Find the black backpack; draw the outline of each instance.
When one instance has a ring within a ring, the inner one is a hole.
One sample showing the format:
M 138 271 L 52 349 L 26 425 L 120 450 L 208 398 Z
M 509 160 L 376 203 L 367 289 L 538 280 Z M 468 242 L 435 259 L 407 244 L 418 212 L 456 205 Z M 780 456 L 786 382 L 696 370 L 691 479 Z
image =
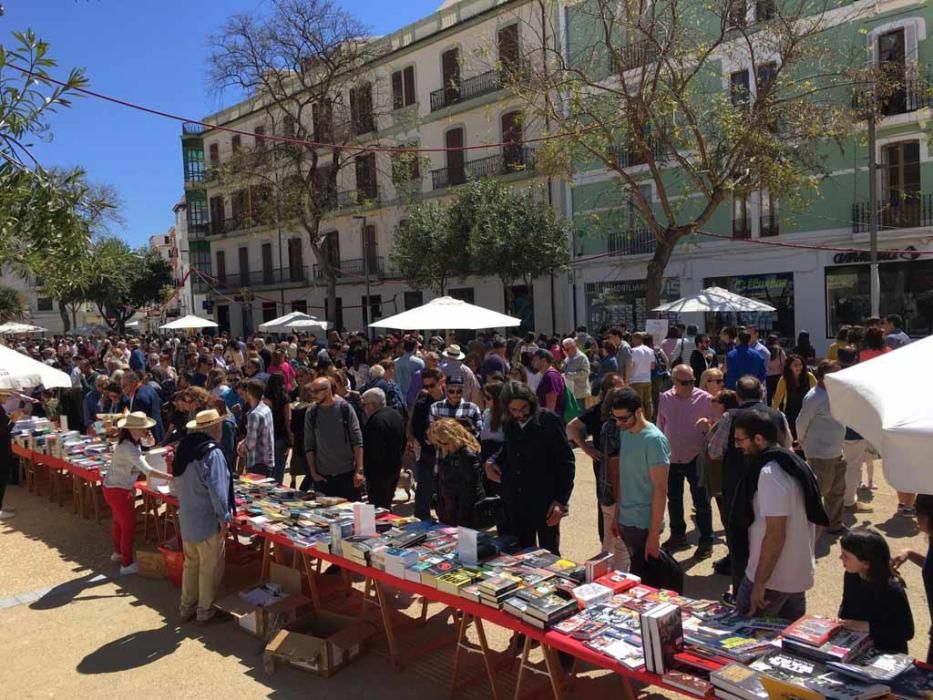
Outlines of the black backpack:
M 351 446 L 350 413 L 353 409 L 347 401 L 341 401 L 337 403 L 340 407 L 342 422 L 344 430 L 345 442 Z M 319 405 L 314 405 L 307 409 L 310 423 L 310 428 L 312 432 L 316 430 L 318 411 Z
M 670 553 L 663 549 L 660 549 L 658 558 L 646 557 L 645 567 L 642 573 L 642 582 L 649 586 L 661 589 L 673 590 L 679 594 L 683 594 L 684 586 L 684 574 L 679 564 Z

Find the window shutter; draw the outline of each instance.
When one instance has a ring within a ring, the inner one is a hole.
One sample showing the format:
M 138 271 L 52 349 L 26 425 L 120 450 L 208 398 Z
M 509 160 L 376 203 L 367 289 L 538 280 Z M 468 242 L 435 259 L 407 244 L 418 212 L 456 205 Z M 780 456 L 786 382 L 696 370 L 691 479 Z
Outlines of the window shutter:
M 410 66 L 405 68 L 403 73 L 404 87 L 404 104 L 407 106 L 416 103 L 415 86 L 414 66 Z
M 404 106 L 403 81 L 401 71 L 396 71 L 392 73 L 392 87 L 393 109 L 399 109 Z

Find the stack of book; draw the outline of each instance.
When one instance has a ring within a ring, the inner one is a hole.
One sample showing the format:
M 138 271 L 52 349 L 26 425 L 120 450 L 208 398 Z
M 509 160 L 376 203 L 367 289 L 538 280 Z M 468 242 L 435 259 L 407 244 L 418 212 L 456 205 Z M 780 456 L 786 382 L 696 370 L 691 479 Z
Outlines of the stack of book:
M 501 609 L 504 601 L 523 586 L 521 579 L 509 573 L 503 572 L 483 579 L 477 583 L 479 598 L 479 602 L 494 608 Z
M 684 650 L 684 636 L 681 611 L 678 606 L 668 603 L 664 603 L 642 614 L 640 618 L 643 649 L 646 669 L 650 672 L 662 674 L 671 668 L 676 654 Z
M 870 646 L 871 642 L 867 632 L 858 632 L 842 628 L 836 631 L 821 644 L 817 645 L 802 642 L 797 639 L 786 637 L 781 639 L 782 648 L 792 653 L 812 659 L 827 662 L 831 661 L 846 662 L 864 651 Z
M 590 558 L 584 563 L 586 583 L 591 583 L 604 576 L 610 573 L 612 564 L 614 560 L 614 555 L 608 552 L 600 552 L 600 554 Z
M 710 681 L 713 686 L 716 697 L 726 700 L 767 700 L 768 694 L 761 683 L 761 673 L 741 663 L 733 663 L 710 674 Z

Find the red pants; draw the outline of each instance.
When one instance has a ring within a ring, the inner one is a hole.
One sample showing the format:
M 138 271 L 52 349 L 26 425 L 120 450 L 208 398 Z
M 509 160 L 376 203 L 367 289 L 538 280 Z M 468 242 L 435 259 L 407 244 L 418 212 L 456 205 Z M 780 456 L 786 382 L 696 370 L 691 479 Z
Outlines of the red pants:
M 113 516 L 112 535 L 114 552 L 122 555 L 122 566 L 130 566 L 134 559 L 134 539 L 136 523 L 135 500 L 135 492 L 127 489 L 103 487 L 103 494 L 112 511 Z

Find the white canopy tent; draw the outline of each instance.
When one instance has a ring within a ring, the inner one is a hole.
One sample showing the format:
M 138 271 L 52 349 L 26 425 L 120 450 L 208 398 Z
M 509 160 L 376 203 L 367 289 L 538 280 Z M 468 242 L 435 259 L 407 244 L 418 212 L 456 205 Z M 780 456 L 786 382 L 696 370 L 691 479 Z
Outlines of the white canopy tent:
M 421 306 L 374 322 L 368 325 L 375 328 L 410 329 L 426 329 L 473 330 L 503 327 L 513 327 L 521 324 L 520 319 L 465 302 L 448 296 L 436 298 Z
M 19 390 L 36 387 L 40 385 L 47 389 L 58 388 L 72 388 L 72 383 L 68 374 L 0 344 L 0 388 L 6 388 Z
M 719 287 L 709 287 L 695 294 L 664 304 L 652 310 L 658 312 L 681 313 L 716 312 L 767 312 L 776 311 L 774 307 L 754 299 L 741 296 Z
M 922 369 L 933 355 L 933 335 L 889 353 L 826 376 L 826 382 L 833 417 L 859 433 L 881 453 L 886 480 L 896 489 L 907 492 L 933 494 L 933 470 L 929 462 L 933 449 L 933 403 L 929 399 L 933 386 L 933 378 Z
M 315 317 L 299 311 L 294 311 L 285 315 L 261 324 L 258 328 L 262 332 L 281 333 L 295 330 L 300 331 L 326 330 L 328 326 L 328 322 L 320 320 Z
M 187 315 L 171 322 L 163 325 L 159 328 L 167 330 L 182 330 L 193 329 L 214 328 L 218 327 L 218 323 L 193 315 Z
M 0 335 L 10 335 L 47 332 L 47 329 L 42 327 L 26 323 L 10 321 L 0 325 Z

